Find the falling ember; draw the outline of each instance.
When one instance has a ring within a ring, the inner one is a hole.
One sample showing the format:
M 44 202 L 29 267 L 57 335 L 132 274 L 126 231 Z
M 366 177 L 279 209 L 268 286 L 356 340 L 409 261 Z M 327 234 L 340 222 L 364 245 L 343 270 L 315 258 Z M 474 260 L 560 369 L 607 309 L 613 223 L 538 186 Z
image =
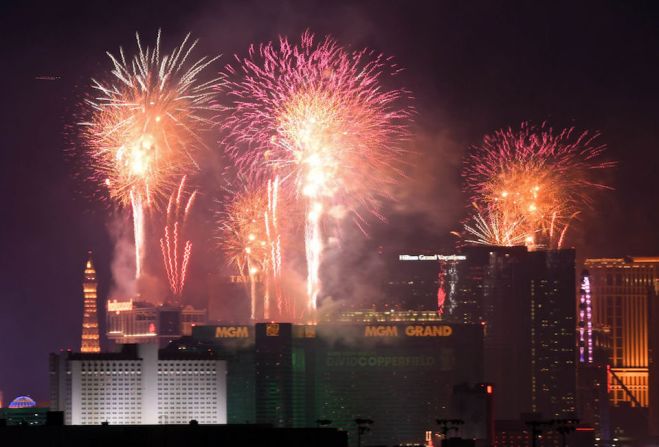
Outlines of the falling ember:
M 594 178 L 598 170 L 610 168 L 614 163 L 600 160 L 606 146 L 595 143 L 598 135 L 585 132 L 578 134 L 571 128 L 556 132 L 544 124 L 538 127 L 523 122 L 519 130 L 505 129 L 484 137 L 482 144 L 469 155 L 464 170 L 464 177 L 477 210 L 470 223 L 465 224 L 465 231 L 477 238 L 471 242 L 499 245 L 525 245 L 531 249 L 542 247 L 554 249 L 561 247 L 570 223 L 580 212 L 583 207 L 592 205 L 591 193 L 595 189 L 611 189 Z M 480 214 L 480 209 L 486 209 L 485 215 Z
M 137 34 L 137 53 L 129 59 L 120 48 L 118 57 L 108 53 L 112 66 L 110 79 L 106 81 L 92 80 L 92 93 L 84 104 L 88 118 L 80 123 L 82 136 L 86 143 L 88 158 L 94 172 L 93 178 L 107 189 L 112 200 L 123 206 L 130 206 L 133 212 L 136 253 L 136 277 L 140 277 L 144 252 L 145 210 L 162 199 L 166 191 L 175 185 L 175 180 L 197 168 L 194 159 L 197 150 L 203 145 L 200 134 L 212 127 L 216 92 L 221 80 L 199 81 L 199 75 L 218 58 L 203 57 L 195 62 L 188 61 L 197 42 L 187 37 L 168 55 L 160 55 L 160 32 L 158 32 L 155 48 L 143 47 Z
M 166 224 L 164 230 L 164 237 L 160 239 L 160 242 L 164 265 L 171 292 L 175 298 L 180 298 L 184 289 L 192 248 L 192 244 L 189 239 L 182 243 L 183 236 L 182 236 L 188 216 L 196 195 L 196 191 L 189 195 L 187 201 L 183 201 L 183 194 L 185 186 L 186 178 L 184 175 L 177 190 L 170 196 L 167 208 Z
M 410 97 L 405 90 L 389 90 L 383 86 L 383 81 L 400 70 L 389 59 L 366 51 L 347 51 L 329 37 L 317 42 L 311 33 L 305 32 L 297 44 L 281 37 L 277 45 L 270 43 L 251 48 L 248 57 L 239 61 L 238 67 L 227 66 L 229 94 L 234 100 L 224 125 L 233 143 L 230 151 L 239 166 L 251 176 L 268 178 L 277 175 L 282 179 L 282 186 L 291 189 L 305 205 L 305 247 L 307 266 L 307 296 L 306 319 L 314 322 L 320 286 L 320 267 L 326 239 L 337 220 L 350 213 L 361 228 L 362 218 L 359 213 L 363 209 L 376 213 L 378 198 L 401 176 L 402 144 L 408 137 L 407 123 L 412 110 L 405 104 Z

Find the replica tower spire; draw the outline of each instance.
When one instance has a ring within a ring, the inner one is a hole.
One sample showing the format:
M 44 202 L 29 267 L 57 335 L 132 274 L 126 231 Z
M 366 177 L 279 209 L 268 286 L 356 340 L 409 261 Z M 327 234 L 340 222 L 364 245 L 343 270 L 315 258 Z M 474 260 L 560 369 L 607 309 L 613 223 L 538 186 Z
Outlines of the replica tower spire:
M 84 300 L 84 306 L 82 330 L 81 352 L 86 353 L 95 353 L 100 352 L 99 335 L 97 312 L 97 287 L 96 272 L 93 265 L 92 257 L 92 253 L 90 250 L 87 255 L 89 255 L 84 272 L 83 292 Z

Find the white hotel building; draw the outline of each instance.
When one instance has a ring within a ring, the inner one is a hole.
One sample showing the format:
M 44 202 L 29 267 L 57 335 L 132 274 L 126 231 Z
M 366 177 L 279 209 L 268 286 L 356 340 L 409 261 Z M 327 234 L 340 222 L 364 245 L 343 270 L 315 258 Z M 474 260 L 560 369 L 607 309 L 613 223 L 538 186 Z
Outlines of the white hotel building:
M 213 353 L 192 353 L 161 350 L 154 344 L 124 345 L 121 352 L 87 354 L 64 352 L 50 355 L 50 389 L 51 409 L 64 412 L 66 425 L 97 425 L 105 422 L 115 425 L 165 424 L 188 424 L 192 419 L 201 424 L 225 424 L 227 420 L 226 397 L 226 361 L 217 359 Z

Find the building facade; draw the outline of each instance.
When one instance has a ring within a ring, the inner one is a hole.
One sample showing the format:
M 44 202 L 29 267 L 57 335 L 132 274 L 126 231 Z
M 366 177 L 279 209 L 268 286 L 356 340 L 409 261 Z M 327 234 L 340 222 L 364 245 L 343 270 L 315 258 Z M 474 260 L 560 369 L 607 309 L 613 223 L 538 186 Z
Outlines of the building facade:
M 649 353 L 648 358 L 649 368 L 649 410 L 648 414 L 649 430 L 649 435 L 659 438 L 659 279 L 655 279 L 649 296 L 648 307 L 648 343 Z
M 463 421 L 463 424 L 457 427 L 459 436 L 468 439 L 476 439 L 484 441 L 481 445 L 492 446 L 494 439 L 494 431 L 495 427 L 494 420 L 493 401 L 494 389 L 493 384 L 481 383 L 476 385 L 464 384 L 460 384 L 453 387 L 453 392 L 451 400 L 451 417 Z
M 122 425 L 159 424 L 187 424 L 193 419 L 203 424 L 217 424 L 226 423 L 226 363 L 211 352 L 189 354 L 178 350 L 159 350 L 156 344 L 125 345 L 121 351 L 116 353 L 91 354 L 64 352 L 50 355 L 50 385 L 51 411 L 63 411 L 66 425 L 97 425 L 105 422 Z
M 186 335 L 190 335 L 194 325 L 207 323 L 207 313 L 205 309 L 196 309 L 189 305 L 182 306 L 178 305 L 157 305 L 150 303 L 131 300 L 114 300 L 107 301 L 106 310 L 106 335 L 109 340 L 117 344 L 154 343 L 164 346 L 171 341 Z
M 256 422 L 273 424 L 280 427 L 306 427 L 316 425 L 317 420 L 331 421 L 331 426 L 348 431 L 353 445 L 356 439 L 355 418 L 367 418 L 375 421 L 372 431 L 364 438 L 364 443 L 387 445 L 423 442 L 427 431 L 437 430 L 436 418 L 452 416 L 450 405 L 454 384 L 482 382 L 482 325 L 456 325 L 438 321 L 403 321 L 388 314 L 377 317 L 369 312 L 370 321 L 365 321 L 360 313 L 351 321 L 347 312 L 340 322 L 321 322 L 317 325 L 294 325 L 287 323 L 260 323 L 253 326 L 196 326 L 188 350 L 200 349 L 194 346 L 198 342 L 212 343 L 228 360 L 228 419 L 230 423 Z
M 493 384 L 497 392 L 494 401 L 496 418 L 517 419 L 523 413 L 541 413 L 549 417 L 573 417 L 576 412 L 576 363 L 577 359 L 576 330 L 577 323 L 575 281 L 575 250 L 546 250 L 528 251 L 526 247 L 466 246 L 462 250 L 465 259 L 456 266 L 457 285 L 452 310 L 443 317 L 448 321 L 459 323 L 475 323 L 484 325 L 484 355 L 485 381 Z
M 575 250 L 571 249 L 529 252 L 531 270 L 530 275 L 530 323 L 531 369 L 532 411 L 540 413 L 547 417 L 558 418 L 575 417 L 577 412 L 576 391 L 578 353 L 576 348 L 577 332 Z
M 610 408 L 608 395 L 609 391 L 609 367 L 608 362 L 611 355 L 611 340 L 608 328 L 594 326 L 590 337 L 592 349 L 592 361 L 588 361 L 588 356 L 584 357 L 584 361 L 578 363 L 578 387 L 577 392 L 578 414 L 581 422 L 591 425 L 594 429 L 597 437 L 604 440 L 612 439 Z M 584 352 L 588 352 L 587 348 Z
M 450 313 L 454 305 L 454 297 L 458 279 L 457 272 L 458 265 L 465 259 L 463 255 L 447 254 L 439 254 L 430 251 L 416 252 L 411 252 L 404 250 L 383 250 L 380 255 L 384 268 L 384 280 L 382 298 L 372 305 L 381 311 L 434 311 L 441 315 Z
M 528 274 L 527 251 L 525 247 L 503 247 L 469 246 L 462 249 L 467 260 L 461 264 L 455 310 L 448 318 L 461 322 L 467 321 L 484 325 L 484 380 L 493 383 L 497 392 L 494 400 L 496 418 L 516 419 L 522 412 L 531 411 L 530 354 L 530 287 Z
M 384 252 L 385 265 L 390 266 L 385 292 L 386 312 L 352 309 L 332 315 L 333 321 L 342 321 L 351 316 L 365 321 L 376 322 L 405 321 L 406 317 L 419 321 L 436 321 L 458 325 L 481 325 L 484 331 L 484 381 L 493 384 L 497 392 L 494 401 L 497 418 L 518 419 L 521 413 L 539 412 L 549 417 L 574 417 L 576 413 L 576 364 L 578 359 L 577 330 L 578 323 L 574 249 L 529 251 L 524 245 L 511 247 L 472 245 L 462 247 L 458 254 L 444 255 L 406 251 Z M 592 334 L 592 324 L 584 323 L 584 337 Z M 585 317 L 589 311 L 584 304 Z
M 623 403 L 633 406 L 647 407 L 649 403 L 648 370 L 648 301 L 654 282 L 658 277 L 659 267 L 659 257 L 626 257 L 624 258 L 610 258 L 588 259 L 584 263 L 590 274 L 593 314 L 593 324 L 607 328 L 611 338 L 610 377 L 610 389 L 609 398 L 611 403 L 616 406 Z
M 93 265 L 91 250 L 84 271 L 83 293 L 84 301 L 83 319 L 82 328 L 81 352 L 88 353 L 95 353 L 100 352 L 100 345 L 97 309 L 97 287 L 96 272 Z

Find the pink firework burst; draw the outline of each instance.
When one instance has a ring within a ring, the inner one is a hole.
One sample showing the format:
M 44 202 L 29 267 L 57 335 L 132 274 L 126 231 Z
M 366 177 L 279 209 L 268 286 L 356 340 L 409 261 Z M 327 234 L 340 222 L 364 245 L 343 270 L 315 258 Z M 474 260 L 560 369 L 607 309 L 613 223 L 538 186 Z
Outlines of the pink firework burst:
M 298 43 L 292 43 L 286 38 L 280 38 L 278 44 L 269 43 L 251 47 L 247 58 L 236 58 L 238 64 L 226 67 L 229 95 L 233 98 L 229 116 L 224 122 L 231 154 L 240 168 L 254 177 L 281 177 L 282 186 L 293 190 L 296 196 L 306 204 L 305 243 L 307 266 L 308 311 L 310 316 L 315 310 L 320 285 L 319 270 L 328 226 L 350 214 L 361 228 L 360 208 L 377 214 L 378 198 L 402 176 L 403 144 L 409 136 L 408 122 L 412 112 L 407 91 L 385 86 L 399 70 L 390 59 L 366 50 L 348 51 L 328 36 L 318 42 L 310 32 L 305 32 Z

